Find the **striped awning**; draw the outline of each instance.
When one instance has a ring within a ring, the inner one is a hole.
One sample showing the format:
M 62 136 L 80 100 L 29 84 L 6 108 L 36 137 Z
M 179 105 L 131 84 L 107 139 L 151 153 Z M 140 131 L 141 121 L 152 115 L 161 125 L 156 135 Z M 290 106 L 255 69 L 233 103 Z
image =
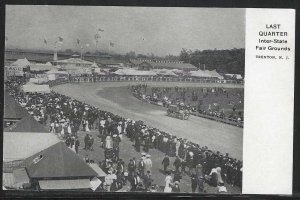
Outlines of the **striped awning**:
M 89 179 L 75 179 L 71 180 L 39 180 L 39 185 L 41 190 L 65 190 L 82 189 L 89 189 L 91 188 L 91 184 Z

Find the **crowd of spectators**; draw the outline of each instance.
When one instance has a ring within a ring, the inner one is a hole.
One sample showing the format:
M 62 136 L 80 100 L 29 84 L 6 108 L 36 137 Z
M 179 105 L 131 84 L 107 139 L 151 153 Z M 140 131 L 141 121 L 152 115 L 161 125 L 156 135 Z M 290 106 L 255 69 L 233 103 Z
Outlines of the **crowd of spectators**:
M 152 163 L 151 159 L 162 159 L 160 158 L 152 158 L 149 154 L 149 149 L 157 149 L 165 154 L 162 163 L 166 177 L 166 181 L 165 192 L 176 192 L 180 191 L 179 184 L 181 175 L 190 175 L 193 191 L 198 187 L 200 192 L 204 192 L 202 183 L 206 182 L 215 187 L 224 187 L 224 183 L 240 187 L 242 186 L 242 162 L 229 156 L 228 153 L 224 154 L 210 150 L 207 146 L 201 146 L 190 141 L 184 138 L 179 138 L 175 136 L 146 125 L 143 121 L 137 121 L 127 118 L 122 117 L 63 95 L 53 92 L 46 94 L 29 93 L 25 94 L 18 89 L 19 83 L 13 82 L 6 82 L 6 88 L 9 92 L 23 107 L 31 109 L 30 114 L 36 117 L 40 123 L 49 124 L 49 130 L 60 137 L 65 140 L 66 145 L 73 149 L 77 154 L 80 143 L 78 139 L 79 129 L 86 133 L 84 140 L 84 149 L 92 151 L 95 148 L 103 148 L 105 151 L 105 159 L 99 162 L 99 166 L 108 174 L 102 187 L 109 191 L 115 191 L 120 190 L 129 182 L 131 186 L 131 191 L 157 191 L 158 186 L 153 184 L 152 173 Z M 125 136 L 129 138 L 134 143 L 134 147 L 137 152 L 141 152 L 141 158 L 131 158 L 127 164 L 119 156 L 120 144 Z M 99 133 L 97 137 L 101 138 L 101 144 L 93 147 L 94 139 L 89 133 L 91 129 L 98 129 Z M 176 169 L 171 171 L 171 165 L 169 157 L 176 157 L 173 165 Z M 88 162 L 93 162 L 87 156 L 84 159 Z M 147 86 L 143 86 L 140 88 L 147 88 Z M 170 176 L 173 172 L 174 177 Z

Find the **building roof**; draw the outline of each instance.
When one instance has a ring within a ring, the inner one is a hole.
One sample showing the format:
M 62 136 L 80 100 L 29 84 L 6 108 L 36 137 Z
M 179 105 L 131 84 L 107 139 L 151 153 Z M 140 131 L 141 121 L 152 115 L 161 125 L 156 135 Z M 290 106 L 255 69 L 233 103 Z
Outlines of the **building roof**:
M 52 69 L 55 69 L 55 65 L 54 67 L 50 62 L 50 64 L 46 63 L 48 64 L 34 64 L 30 65 L 30 70 L 33 71 L 48 71 Z
M 28 115 L 22 119 L 14 124 L 10 126 L 5 128 L 4 131 L 7 132 L 31 132 L 46 133 L 50 131 L 44 126 L 35 120 L 31 115 Z
M 132 64 L 137 65 L 138 65 L 144 62 L 144 60 L 131 59 L 129 60 Z
M 90 177 L 94 177 L 98 174 L 87 164 L 75 153 L 70 149 L 66 146 L 64 142 L 59 142 L 33 155 L 25 160 L 26 168 L 30 178 L 69 178 Z M 41 155 L 42 157 L 40 160 L 35 162 L 35 160 Z
M 29 115 L 29 113 L 16 102 L 13 97 L 10 96 L 8 92 L 4 92 L 4 120 L 7 119 L 21 119 Z
M 3 161 L 6 162 L 21 160 L 33 155 L 59 142 L 61 142 L 60 141 L 57 136 L 52 133 L 43 133 L 23 132 L 4 132 L 3 135 Z
M 149 65 L 154 68 L 158 68 L 173 69 L 180 69 L 193 70 L 198 69 L 195 66 L 189 63 L 184 63 L 180 61 L 175 62 L 173 61 L 155 61 L 147 60 L 149 61 L 145 61 L 141 63 L 140 64 L 140 65 L 144 64 L 144 63 Z
M 43 190 L 65 190 L 82 189 L 89 189 L 91 188 L 91 184 L 89 179 L 74 179 L 72 180 L 39 180 L 39 185 L 42 191 Z
M 80 59 L 81 58 L 68 58 L 68 59 L 53 61 L 52 61 L 53 63 L 66 64 L 78 64 L 87 65 L 91 65 L 94 63 L 89 61 L 88 61 Z

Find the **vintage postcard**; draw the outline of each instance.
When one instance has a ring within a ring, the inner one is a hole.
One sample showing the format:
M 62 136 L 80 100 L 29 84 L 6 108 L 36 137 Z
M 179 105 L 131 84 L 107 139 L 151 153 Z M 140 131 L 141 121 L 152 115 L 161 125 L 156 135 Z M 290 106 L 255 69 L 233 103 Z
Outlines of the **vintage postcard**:
M 272 157 L 265 158 L 270 149 L 259 149 L 272 143 L 277 144 L 281 157 L 286 150 L 292 155 L 293 122 L 285 123 L 286 129 L 280 128 L 282 120 L 269 113 L 270 109 L 286 118 L 292 117 L 294 64 L 295 16 L 293 10 L 283 10 L 228 8 L 143 7 L 24 5 L 6 5 L 5 36 L 3 143 L 3 190 L 42 191 L 88 191 L 96 193 L 115 192 L 187 193 L 208 194 L 275 193 L 291 194 L 292 158 L 288 155 L 285 163 L 287 178 L 284 189 L 280 183 L 274 190 L 267 189 L 273 177 L 264 170 L 272 171 L 265 164 L 276 165 Z M 267 188 L 259 190 L 254 181 Z M 282 169 L 281 163 L 274 169 Z

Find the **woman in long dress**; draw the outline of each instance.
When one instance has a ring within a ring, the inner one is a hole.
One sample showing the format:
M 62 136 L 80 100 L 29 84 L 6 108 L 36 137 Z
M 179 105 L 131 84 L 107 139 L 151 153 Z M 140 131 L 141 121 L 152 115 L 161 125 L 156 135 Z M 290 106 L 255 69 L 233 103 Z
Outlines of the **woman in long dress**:
M 88 120 L 84 120 L 86 121 L 86 127 L 85 125 L 86 129 L 85 131 L 90 132 L 89 125 L 89 124 Z
M 173 180 L 170 172 L 169 171 L 165 179 L 166 186 L 165 184 L 164 192 L 171 192 L 172 190 L 172 186 L 171 188 L 172 182 Z
M 105 144 L 105 148 L 107 149 L 111 149 L 112 147 L 112 140 L 111 136 L 108 135 L 106 138 Z

